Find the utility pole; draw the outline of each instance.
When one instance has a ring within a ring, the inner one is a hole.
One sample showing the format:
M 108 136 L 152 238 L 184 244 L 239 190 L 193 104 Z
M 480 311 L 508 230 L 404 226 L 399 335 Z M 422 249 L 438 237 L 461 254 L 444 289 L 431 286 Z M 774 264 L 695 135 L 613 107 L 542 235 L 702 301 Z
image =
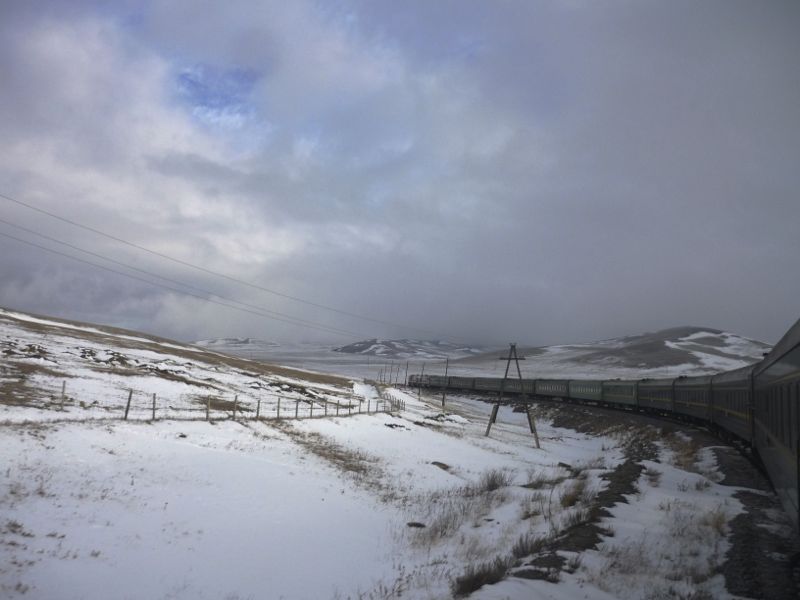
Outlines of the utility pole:
M 497 415 L 504 393 L 506 383 L 512 359 L 515 361 L 516 368 L 520 385 L 520 389 L 530 431 L 534 436 L 536 448 L 540 449 L 540 444 L 534 418 L 530 412 L 530 404 L 524 390 L 524 386 L 519 361 L 526 359 L 518 357 L 516 349 L 516 343 L 510 343 L 509 351 L 507 357 L 499 357 L 499 360 L 506 360 L 507 363 L 504 376 L 500 388 L 499 395 L 497 401 L 493 407 L 486 430 L 485 436 L 489 435 L 492 424 L 496 422 Z
M 444 378 L 443 386 L 442 391 L 442 409 L 446 408 L 445 407 L 446 394 L 447 386 L 447 382 L 449 363 L 449 357 L 450 356 L 446 357 L 446 362 Z

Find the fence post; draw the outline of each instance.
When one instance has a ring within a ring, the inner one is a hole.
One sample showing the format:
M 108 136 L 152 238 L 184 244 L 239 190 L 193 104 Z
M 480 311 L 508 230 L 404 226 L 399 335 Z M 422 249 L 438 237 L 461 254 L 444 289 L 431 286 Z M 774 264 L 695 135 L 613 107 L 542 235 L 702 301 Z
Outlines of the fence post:
M 212 397 L 208 396 L 206 402 L 206 421 L 210 421 L 210 408 L 211 398 Z
M 238 399 L 238 395 L 235 395 L 235 397 L 233 407 L 233 415 L 232 417 L 234 421 L 236 420 L 236 416 Z
M 156 395 L 157 394 L 153 393 L 152 398 L 152 421 L 155 421 L 156 405 Z
M 310 418 L 313 418 L 313 401 L 314 400 L 310 401 Z
M 128 420 L 129 409 L 130 407 L 133 390 L 131 389 L 130 388 L 124 415 L 124 420 Z
M 370 412 L 370 400 L 368 397 L 368 401 L 367 414 L 371 413 Z
M 298 419 L 299 401 L 300 400 L 296 400 L 295 403 L 295 419 Z
M 256 411 L 255 420 L 259 420 L 260 414 L 260 410 L 261 400 L 260 397 L 257 401 L 257 407 Z
M 60 410 L 62 411 L 64 410 L 65 390 L 66 382 L 65 379 L 62 383 L 62 387 L 60 401 Z
M 337 399 L 336 410 L 336 416 L 339 416 L 340 405 L 338 400 Z
M 277 403 L 277 414 L 276 419 L 279 420 L 280 418 L 280 408 L 281 398 L 279 395 Z
M 362 411 L 362 403 L 360 400 L 358 407 L 359 411 L 358 409 L 359 415 Z
M 348 402 L 348 415 L 351 415 L 352 413 L 352 402 Z
M 328 404 L 327 399 L 324 405 L 324 416 L 327 416 L 328 412 Z

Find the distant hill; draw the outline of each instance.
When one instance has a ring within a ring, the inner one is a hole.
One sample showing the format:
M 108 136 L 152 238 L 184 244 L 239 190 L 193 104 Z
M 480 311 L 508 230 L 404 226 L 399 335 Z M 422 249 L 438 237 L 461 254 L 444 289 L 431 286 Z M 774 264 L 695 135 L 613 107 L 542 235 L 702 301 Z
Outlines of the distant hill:
M 398 340 L 388 340 L 372 339 L 361 341 L 332 349 L 336 352 L 384 357 L 389 358 L 426 360 L 450 358 L 461 358 L 486 352 L 486 348 L 461 346 L 446 342 L 402 339 Z
M 528 376 L 545 377 L 648 377 L 707 374 L 738 368 L 756 362 L 771 349 L 770 345 L 734 334 L 707 327 L 682 326 L 658 331 L 586 343 L 535 347 L 518 347 L 518 353 L 526 358 L 524 369 Z M 493 352 L 460 360 L 455 364 L 459 372 L 495 370 L 499 353 Z

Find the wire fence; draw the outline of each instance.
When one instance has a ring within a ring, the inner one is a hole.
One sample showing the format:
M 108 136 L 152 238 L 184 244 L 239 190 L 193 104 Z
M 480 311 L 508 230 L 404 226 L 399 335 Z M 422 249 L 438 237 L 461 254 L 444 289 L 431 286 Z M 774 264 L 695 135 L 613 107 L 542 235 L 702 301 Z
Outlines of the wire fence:
M 317 394 L 302 396 L 261 391 L 248 394 L 226 393 L 215 390 L 208 393 L 161 394 L 142 389 L 128 388 L 100 390 L 82 389 L 77 385 L 71 387 L 66 380 L 26 390 L 26 394 L 15 403 L 12 398 L 4 404 L 37 409 L 37 418 L 48 420 L 66 420 L 114 419 L 143 421 L 170 420 L 193 420 L 197 421 L 305 419 L 394 412 L 405 409 L 405 404 L 402 400 L 382 390 L 377 398 L 363 398 Z M 19 411 L 18 417 L 24 419 L 32 416 L 26 411 Z

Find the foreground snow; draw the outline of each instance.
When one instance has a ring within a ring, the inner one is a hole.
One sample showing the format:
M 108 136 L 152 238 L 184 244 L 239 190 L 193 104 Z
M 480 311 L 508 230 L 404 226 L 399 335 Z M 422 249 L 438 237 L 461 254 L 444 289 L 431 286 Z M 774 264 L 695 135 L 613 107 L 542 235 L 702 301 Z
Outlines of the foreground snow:
M 554 427 L 541 409 L 537 420 L 542 449 L 536 449 L 524 415 L 504 406 L 489 438 L 484 436 L 490 405 L 472 398 L 449 394 L 445 411 L 438 395 L 424 396 L 334 377 L 277 368 L 130 333 L 0 311 L 3 357 L 0 379 L 0 598 L 244 599 L 249 598 L 449 598 L 458 590 L 478 598 L 670 598 L 697 592 L 727 598 L 718 570 L 727 548 L 727 522 L 742 510 L 731 488 L 718 485 L 713 453 L 687 448 L 682 439 L 658 440 L 657 462 L 650 462 L 631 492 L 602 519 L 603 540 L 595 547 L 561 553 L 567 567 L 544 572 L 547 580 L 528 580 L 539 545 L 585 525 L 586 515 L 621 463 L 630 430 L 618 427 L 596 436 Z M 490 585 L 468 585 L 471 576 L 494 565 L 501 565 Z M 365 414 L 394 397 L 403 412 Z M 134 392 L 128 422 L 122 419 L 127 394 Z M 156 420 L 152 421 L 152 393 L 158 397 Z M 277 399 L 283 400 L 282 419 L 277 419 Z
M 563 465 L 584 465 L 589 488 L 602 489 L 601 475 L 619 463 L 622 456 L 614 438 L 589 436 L 539 423 L 542 450 L 535 449 L 521 415 L 504 409 L 490 439 L 482 436 L 487 406 L 465 398 L 449 398 L 447 413 L 398 390 L 390 392 L 408 402 L 402 415 L 374 415 L 281 422 L 91 422 L 4 424 L 0 433 L 0 459 L 5 467 L 0 480 L 0 590 L 3 597 L 48 598 L 377 598 L 381 597 L 450 598 L 452 582 L 469 566 L 507 554 L 523 532 L 545 535 L 562 526 L 574 508 L 563 508 L 558 500 L 571 481 Z M 585 552 L 573 574 L 563 573 L 559 584 L 513 578 L 477 590 L 476 598 L 639 598 L 660 585 L 713 590 L 715 597 L 725 597 L 721 580 L 698 577 L 700 584 L 663 579 L 688 560 L 700 571 L 718 564 L 725 551 L 724 522 L 740 510 L 729 489 L 713 483 L 713 463 L 706 464 L 708 476 L 684 472 L 666 463 L 655 465 L 661 473 L 657 487 L 643 481 L 628 505 L 619 505 L 604 525 L 614 534 L 599 550 Z M 506 477 L 495 491 L 479 489 L 487 472 L 503 472 Z M 519 487 L 537 478 L 565 479 L 542 492 Z M 720 535 L 703 523 L 713 511 L 722 511 Z M 692 544 L 673 524 L 677 516 Z M 620 556 L 632 559 L 622 569 Z

